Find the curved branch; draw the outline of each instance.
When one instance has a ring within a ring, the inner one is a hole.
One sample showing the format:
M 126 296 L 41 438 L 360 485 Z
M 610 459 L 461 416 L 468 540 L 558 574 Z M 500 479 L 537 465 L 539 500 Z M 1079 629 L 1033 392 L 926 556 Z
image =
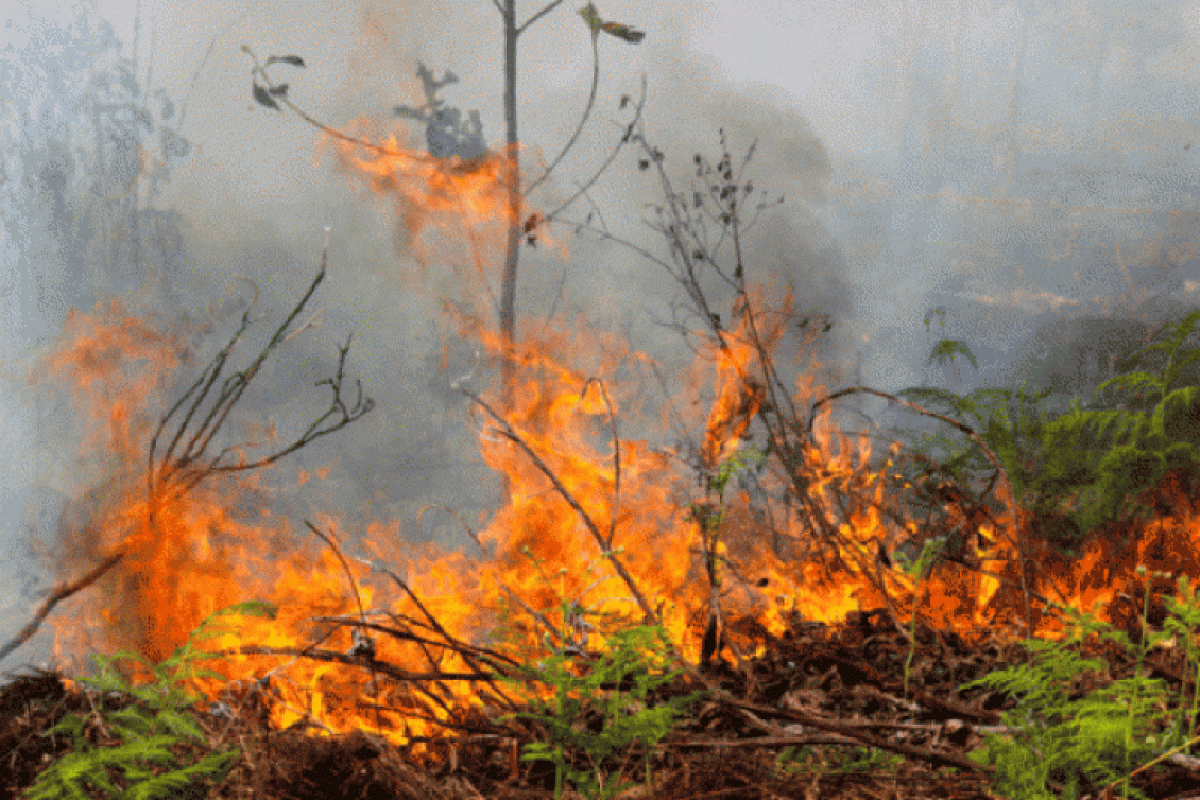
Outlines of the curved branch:
M 0 661 L 6 657 L 18 647 L 30 639 L 44 620 L 58 603 L 92 584 L 102 575 L 118 563 L 123 557 L 125 553 L 118 553 L 109 557 L 96 567 L 75 582 L 62 585 L 53 590 L 40 607 L 31 621 L 10 641 L 0 648 Z
M 599 66 L 598 41 L 596 37 L 592 37 L 593 53 L 593 76 L 588 99 L 577 126 L 574 132 L 557 155 L 538 178 L 532 181 L 524 190 L 523 196 L 528 197 L 535 188 L 546 180 L 578 139 L 589 117 L 594 104 L 599 78 Z
M 588 191 L 616 158 L 621 148 L 633 138 L 633 131 L 640 119 L 646 95 L 646 79 L 643 74 L 641 82 L 641 94 L 635 106 L 635 116 L 626 127 L 626 131 L 614 149 L 589 180 L 581 186 L 577 192 L 544 217 L 547 222 L 551 221 L 560 213 L 574 203 L 577 199 Z
M 555 489 L 577 513 L 603 553 L 609 556 L 612 563 L 619 576 L 629 589 L 643 613 L 646 624 L 659 625 L 660 621 L 631 575 L 606 545 L 605 538 L 592 518 L 551 469 L 517 432 L 512 428 L 511 424 L 497 413 L 477 394 L 466 388 L 460 388 L 460 391 L 488 413 L 501 427 L 500 433 L 519 447 L 551 482 Z
M 562 0 L 553 0 L 532 16 L 524 23 L 517 27 L 516 32 L 518 36 L 526 29 L 539 19 L 552 11 L 564 1 Z
M 270 93 L 273 101 L 284 105 L 306 122 L 332 137 L 367 149 L 385 156 L 395 156 L 395 151 L 383 145 L 353 137 L 342 132 L 330 125 L 312 117 L 289 100 L 281 90 L 281 86 L 274 83 L 269 77 L 255 54 L 249 47 L 244 45 L 241 50 L 251 57 L 254 63 L 253 72 L 260 76 Z M 430 163 L 437 162 L 436 157 L 414 153 L 409 156 L 415 160 Z

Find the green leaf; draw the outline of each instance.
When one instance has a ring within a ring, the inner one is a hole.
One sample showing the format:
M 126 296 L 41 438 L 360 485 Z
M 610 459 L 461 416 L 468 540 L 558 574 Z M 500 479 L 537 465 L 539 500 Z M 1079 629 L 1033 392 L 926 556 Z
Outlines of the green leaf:
M 970 347 L 960 340 L 952 340 L 947 338 L 943 340 L 932 349 L 927 363 L 932 364 L 935 360 L 940 364 L 953 363 L 956 356 L 963 355 L 977 371 L 978 367 L 976 358 Z
M 585 6 L 580 9 L 579 13 L 584 20 L 594 37 L 597 34 L 604 24 L 598 13 L 596 6 L 593 2 L 588 2 Z

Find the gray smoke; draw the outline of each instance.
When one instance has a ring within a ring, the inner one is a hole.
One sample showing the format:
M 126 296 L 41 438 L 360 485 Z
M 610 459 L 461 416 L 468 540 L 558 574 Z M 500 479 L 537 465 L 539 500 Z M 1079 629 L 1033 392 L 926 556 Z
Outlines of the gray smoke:
M 335 126 L 362 117 L 400 127 L 414 146 L 425 143 L 422 125 L 396 120 L 392 109 L 424 102 L 417 62 L 460 76 L 441 96 L 467 119 L 476 109 L 482 136 L 493 147 L 503 140 L 500 24 L 491 3 L 442 2 L 371 4 L 144 4 L 137 52 L 96 14 L 14 15 L 1 61 L 5 287 L 0 347 L 10 384 L 0 434 L 11 466 L 3 472 L 5 617 L 20 625 L 50 582 L 25 555 L 26 532 L 47 541 L 77 487 L 77 432 L 62 423 L 67 403 L 48 404 L 16 383 L 60 333 L 67 313 L 115 293 L 160 320 L 195 320 L 190 366 L 198 370 L 225 340 L 252 298 L 262 321 L 246 344 L 250 353 L 311 282 L 330 226 L 329 277 L 313 304 L 312 327 L 270 363 L 241 409 L 249 426 L 274 416 L 283 434 L 321 411 L 325 397 L 312 385 L 336 364 L 336 345 L 354 331 L 348 369 L 379 404 L 373 415 L 291 459 L 289 470 L 331 467 L 327 477 L 273 502 L 294 521 L 327 509 L 345 516 L 347 527 L 397 518 L 410 535 L 458 545 L 457 521 L 421 508 L 450 505 L 471 519 L 489 510 L 496 485 L 477 457 L 462 402 L 448 384 L 472 368 L 473 348 L 438 325 L 442 300 L 479 287 L 471 270 L 417 262 L 391 202 L 373 196 L 317 147 L 319 132 L 289 113 L 274 113 L 252 101 L 246 44 L 260 56 L 301 54 L 307 69 L 276 69 L 296 104 Z M 871 39 L 839 74 L 821 73 L 805 49 L 833 45 L 803 38 L 808 24 L 836 38 L 842 4 L 803 4 L 738 40 L 742 52 L 768 46 L 777 29 L 796 33 L 776 66 L 782 82 L 803 71 L 819 89 L 799 97 L 778 86 L 735 81 L 696 41 L 713 35 L 718 4 L 609 2 L 600 12 L 648 32 L 640 46 L 601 37 L 601 80 L 591 124 L 536 201 L 551 209 L 600 165 L 629 117 L 618 105 L 647 75 L 646 129 L 678 190 L 687 189 L 696 152 L 716 161 L 722 128 L 736 160 L 757 141 L 749 175 L 759 189 L 788 203 L 765 214 L 747 240 L 746 258 L 760 277 L 795 287 L 798 308 L 827 313 L 836 323 L 817 355 L 841 381 L 892 390 L 923 382 L 962 387 L 1029 375 L 1072 391 L 1094 385 L 1108 356 L 1128 349 L 1128 338 L 1197 301 L 1194 167 L 1200 140 L 1192 115 L 1197 79 L 1184 56 L 1196 48 L 1192 5 L 1026 3 L 1020 6 L 940 0 L 871 22 Z M 638 347 L 673 367 L 689 362 L 676 333 L 659 325 L 677 292 L 659 268 L 618 245 L 560 227 L 569 260 L 544 247 L 523 251 L 520 303 L 523 322 L 588 320 L 627 333 Z M 592 77 L 587 29 L 567 3 L 521 38 L 519 105 L 526 164 L 547 163 L 572 134 Z M 663 197 L 657 181 L 628 150 L 569 217 L 579 222 L 594 207 L 611 233 L 664 255 L 661 240 L 643 226 Z M 923 365 L 930 345 L 943 335 L 965 340 L 980 357 L 982 372 L 953 375 Z M 1102 354 L 1067 345 L 1052 361 L 1046 339 L 1117 338 Z M 441 253 L 464 252 L 460 243 L 441 241 Z

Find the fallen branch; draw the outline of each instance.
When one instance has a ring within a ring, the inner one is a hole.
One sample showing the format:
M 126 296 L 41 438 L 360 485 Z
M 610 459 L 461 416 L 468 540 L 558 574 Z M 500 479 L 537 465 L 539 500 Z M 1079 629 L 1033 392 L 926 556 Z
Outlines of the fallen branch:
M 237 655 L 250 655 L 279 656 L 303 658 L 319 661 L 340 663 L 352 666 L 360 666 L 401 681 L 414 682 L 455 680 L 462 681 L 492 681 L 501 676 L 494 673 L 478 672 L 439 672 L 423 673 L 411 672 L 383 661 L 365 656 L 348 654 L 325 649 L 290 647 L 279 647 L 252 645 L 244 645 L 236 648 L 214 651 L 207 654 L 213 658 Z

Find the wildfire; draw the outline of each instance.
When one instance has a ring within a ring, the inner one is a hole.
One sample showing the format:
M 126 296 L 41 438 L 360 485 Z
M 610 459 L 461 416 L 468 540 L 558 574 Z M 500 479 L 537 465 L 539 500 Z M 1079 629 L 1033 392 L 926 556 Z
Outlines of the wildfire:
M 326 138 L 326 149 L 332 149 L 338 164 L 353 177 L 364 180 L 376 196 L 393 204 L 397 220 L 396 230 L 405 250 L 411 249 L 426 279 L 434 251 L 440 266 L 449 266 L 459 278 L 462 264 L 469 264 L 473 272 L 462 283 L 489 287 L 490 294 L 495 256 L 505 252 L 507 233 L 513 220 L 519 223 L 523 241 L 552 248 L 563 258 L 567 257 L 566 247 L 552 237 L 541 213 L 523 198 L 513 208 L 508 191 L 509 148 L 497 148 L 471 158 L 456 156 L 438 158 L 405 145 L 401 133 L 379 134 L 377 125 L 365 118 L 352 123 L 350 136 Z M 446 234 L 433 240 L 437 231 Z
M 278 608 L 273 618 L 244 617 L 204 646 L 221 656 L 205 666 L 222 676 L 193 681 L 214 700 L 235 684 L 260 684 L 273 724 L 327 732 L 374 731 L 400 743 L 425 742 L 470 709 L 487 710 L 502 702 L 506 689 L 472 652 L 525 664 L 556 648 L 602 648 L 606 631 L 650 621 L 664 625 L 680 658 L 694 664 L 701 658 L 708 619 L 728 622 L 715 656 L 730 662 L 751 657 L 772 636 L 784 636 L 801 620 L 838 624 L 852 612 L 886 608 L 899 623 L 917 615 L 935 626 L 961 631 L 1023 621 L 1030 592 L 1082 607 L 1117 601 L 1136 564 L 1200 576 L 1194 519 L 1157 520 L 1134 531 L 1124 552 L 1114 538 L 1097 540 L 1076 564 L 1027 547 L 1020 532 L 1005 532 L 948 501 L 947 512 L 959 525 L 958 563 L 917 576 L 880 565 L 879 548 L 927 538 L 919 520 L 888 520 L 887 468 L 873 465 L 869 439 L 844 436 L 825 413 L 791 468 L 805 471 L 807 499 L 831 521 L 832 539 L 814 542 L 813 524 L 794 502 L 767 507 L 748 489 L 723 480 L 715 491 L 711 479 L 738 457 L 769 394 L 757 362 L 781 340 L 781 324 L 748 334 L 764 321 L 742 312 L 736 330 L 696 358 L 692 386 L 716 386 L 716 397 L 690 424 L 701 432 L 697 467 L 711 482 L 699 488 L 685 454 L 653 445 L 654 418 L 635 381 L 619 381 L 648 360 L 612 338 L 549 331 L 511 347 L 482 334 L 483 344 L 517 362 L 521 378 L 501 416 L 482 395 L 474 395 L 484 462 L 508 477 L 508 502 L 475 537 L 480 554 L 416 552 L 397 525 L 374 525 L 361 537 L 349 536 L 332 513 L 311 528 L 324 544 L 318 557 L 295 548 L 299 533 L 255 503 L 255 483 L 246 477 L 210 476 L 199 485 L 159 487 L 146 475 L 145 450 L 169 377 L 181 366 L 181 340 L 111 305 L 93 315 L 73 314 L 49 368 L 74 378 L 74 397 L 91 424 L 88 450 L 106 454 L 105 470 L 113 479 L 76 506 L 63 528 L 59 564 L 68 573 L 111 552 L 124 552 L 91 619 L 114 643 L 161 662 L 209 613 L 253 596 Z M 343 161 L 406 205 L 404 227 L 418 236 L 429 222 L 443 213 L 503 231 L 513 222 L 504 188 L 502 155 L 441 162 L 411 153 L 392 137 L 370 158 L 339 142 Z M 799 485 L 775 466 L 756 477 L 764 497 L 785 497 Z M 372 560 L 356 557 L 340 542 L 359 537 Z M 1054 630 L 1054 619 L 1038 616 L 1037 630 Z M 815 390 L 800 382 L 797 399 Z

